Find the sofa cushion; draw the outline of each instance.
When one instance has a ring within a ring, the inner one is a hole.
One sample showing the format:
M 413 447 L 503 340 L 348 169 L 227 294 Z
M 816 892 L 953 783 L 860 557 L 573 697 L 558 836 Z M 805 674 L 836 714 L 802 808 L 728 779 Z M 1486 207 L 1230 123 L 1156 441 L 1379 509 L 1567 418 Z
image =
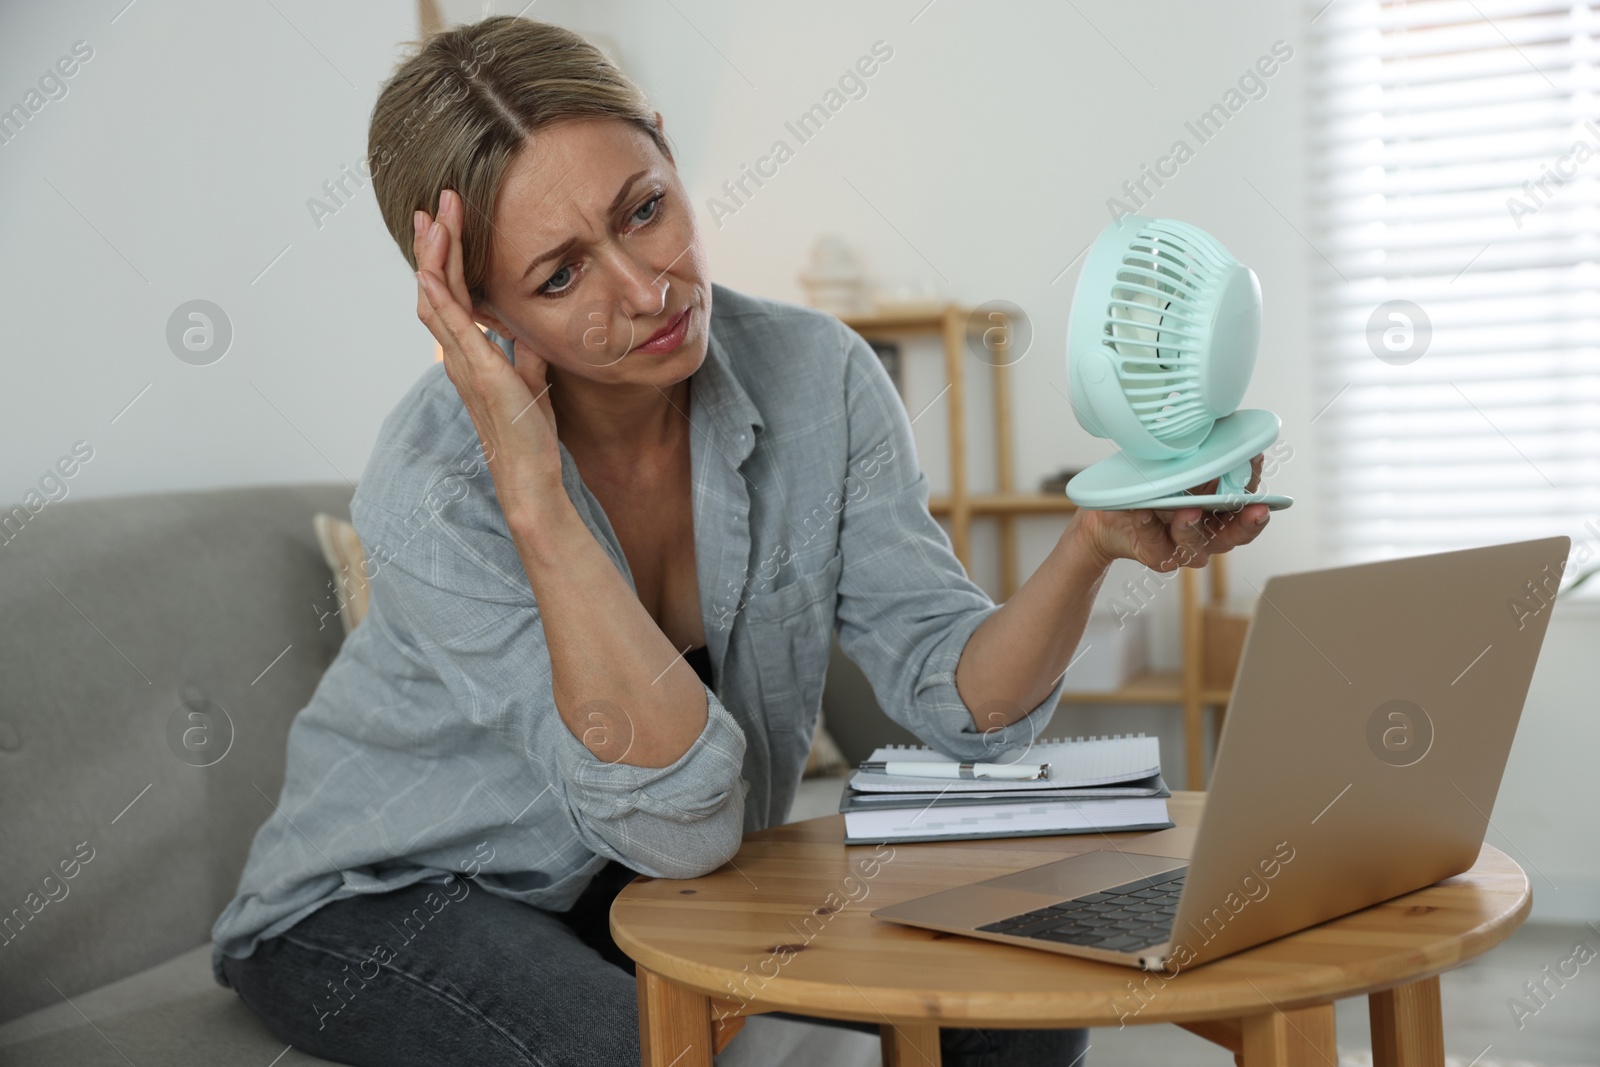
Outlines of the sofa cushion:
M 314 530 L 334 584 L 343 631 L 347 635 L 356 628 L 365 616 L 369 604 L 371 583 L 367 571 L 365 550 L 352 523 L 334 515 L 319 513 L 313 517 Z
M 311 525 L 315 512 L 348 513 L 349 486 L 319 484 L 63 501 L 45 510 L 0 551 L 0 602 L 8 607 L 0 644 L 0 834 L 0 1022 L 138 972 L 209 941 L 212 923 L 234 894 L 248 848 L 282 788 L 286 733 L 344 640 L 334 594 Z
M 210 971 L 210 949 L 207 943 L 148 970 L 56 1004 L 0 1026 L 0 1062 L 43 1067 L 125 1067 L 129 1061 L 142 1067 L 178 1067 L 182 1065 L 237 1063 L 291 1067 L 332 1062 L 285 1047 L 245 1006 L 235 993 L 217 986 Z

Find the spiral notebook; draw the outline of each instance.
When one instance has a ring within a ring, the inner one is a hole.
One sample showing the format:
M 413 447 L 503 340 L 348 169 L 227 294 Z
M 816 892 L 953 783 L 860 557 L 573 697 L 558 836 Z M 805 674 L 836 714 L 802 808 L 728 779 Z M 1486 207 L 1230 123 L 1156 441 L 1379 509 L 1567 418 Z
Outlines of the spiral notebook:
M 927 841 L 1162 830 L 1173 827 L 1165 797 L 1140 798 L 1011 800 L 1007 802 L 993 801 L 946 807 L 931 804 L 923 808 L 855 811 L 845 813 L 845 844 Z
M 922 778 L 858 771 L 850 779 L 850 788 L 861 792 L 888 793 L 1023 792 L 1045 789 L 1084 788 L 1139 781 L 1160 774 L 1159 739 L 1141 734 L 1054 739 L 1036 742 L 1026 748 L 996 756 L 995 763 L 1049 763 L 1049 778 L 1024 781 L 969 780 Z M 949 762 L 949 757 L 926 746 L 894 745 L 877 748 L 868 759 L 872 761 Z

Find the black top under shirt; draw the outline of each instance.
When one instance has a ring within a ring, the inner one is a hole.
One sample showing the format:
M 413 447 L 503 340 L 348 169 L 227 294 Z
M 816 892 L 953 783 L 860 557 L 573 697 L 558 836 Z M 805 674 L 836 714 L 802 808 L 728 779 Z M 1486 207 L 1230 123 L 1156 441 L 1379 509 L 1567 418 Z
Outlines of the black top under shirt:
M 693 669 L 707 687 L 714 689 L 712 666 L 709 655 L 709 651 L 706 645 L 686 651 L 683 658 Z

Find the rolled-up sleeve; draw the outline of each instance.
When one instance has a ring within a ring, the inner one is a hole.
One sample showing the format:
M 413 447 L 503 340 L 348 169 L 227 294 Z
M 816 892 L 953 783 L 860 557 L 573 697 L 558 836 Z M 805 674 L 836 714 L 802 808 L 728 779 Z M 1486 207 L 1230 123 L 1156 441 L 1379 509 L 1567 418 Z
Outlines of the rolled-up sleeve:
M 431 488 L 418 512 L 406 519 L 356 494 L 351 513 L 369 559 L 373 613 L 418 666 L 419 682 L 436 678 L 448 695 L 449 707 L 438 712 L 455 728 L 473 732 L 493 731 L 500 743 L 515 746 L 563 809 L 588 849 L 649 875 L 674 878 L 699 876 L 721 865 L 737 851 L 742 833 L 744 796 L 741 774 L 746 738 L 737 723 L 708 689 L 706 726 L 685 753 L 668 767 L 645 767 L 598 759 L 569 728 L 555 707 L 549 653 L 538 609 L 522 563 L 508 534 L 491 522 L 493 501 L 485 498 L 487 475 L 472 480 L 456 476 Z M 597 728 L 616 728 L 616 724 L 597 721 Z M 535 812 L 552 810 L 535 802 Z
M 861 337 L 841 326 L 844 335 L 849 464 L 840 530 L 841 571 L 837 616 L 841 648 L 865 673 L 884 712 L 935 748 L 958 759 L 995 759 L 1036 739 L 1050 720 L 1065 682 L 1019 720 L 1001 728 L 980 729 L 956 687 L 956 668 L 969 639 L 986 617 L 1000 609 L 968 576 L 953 552 L 947 535 L 928 512 L 929 482 L 917 463 L 909 418 L 878 357 Z

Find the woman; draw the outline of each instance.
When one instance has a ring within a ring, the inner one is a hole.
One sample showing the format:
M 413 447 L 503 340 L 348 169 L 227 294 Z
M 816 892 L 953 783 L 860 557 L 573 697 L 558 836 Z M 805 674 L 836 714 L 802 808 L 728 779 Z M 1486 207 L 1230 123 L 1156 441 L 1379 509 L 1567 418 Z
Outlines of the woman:
M 639 1058 L 633 969 L 606 932 L 609 900 L 634 875 L 693 877 L 725 864 L 745 833 L 782 820 L 808 751 L 834 628 L 891 716 L 951 755 L 981 758 L 1029 741 L 1046 722 L 1110 560 L 1128 556 L 1165 571 L 1252 540 L 1266 517 L 1264 505 L 1198 527 L 1199 513 L 1077 513 L 1043 566 L 1000 608 L 969 581 L 930 514 L 905 412 L 870 348 L 831 316 L 716 286 L 658 112 L 598 51 L 567 30 L 498 16 L 432 37 L 381 92 L 369 131 L 374 189 L 387 225 L 419 276 L 418 313 L 445 350 L 386 420 L 351 510 L 373 568 L 370 609 L 291 726 L 284 792 L 254 842 L 236 897 L 215 924 L 214 971 L 284 1040 L 327 1059 L 356 1064 L 626 1064 Z M 1082 1054 L 1083 1031 L 946 1030 L 947 1063 L 1067 1064 Z

